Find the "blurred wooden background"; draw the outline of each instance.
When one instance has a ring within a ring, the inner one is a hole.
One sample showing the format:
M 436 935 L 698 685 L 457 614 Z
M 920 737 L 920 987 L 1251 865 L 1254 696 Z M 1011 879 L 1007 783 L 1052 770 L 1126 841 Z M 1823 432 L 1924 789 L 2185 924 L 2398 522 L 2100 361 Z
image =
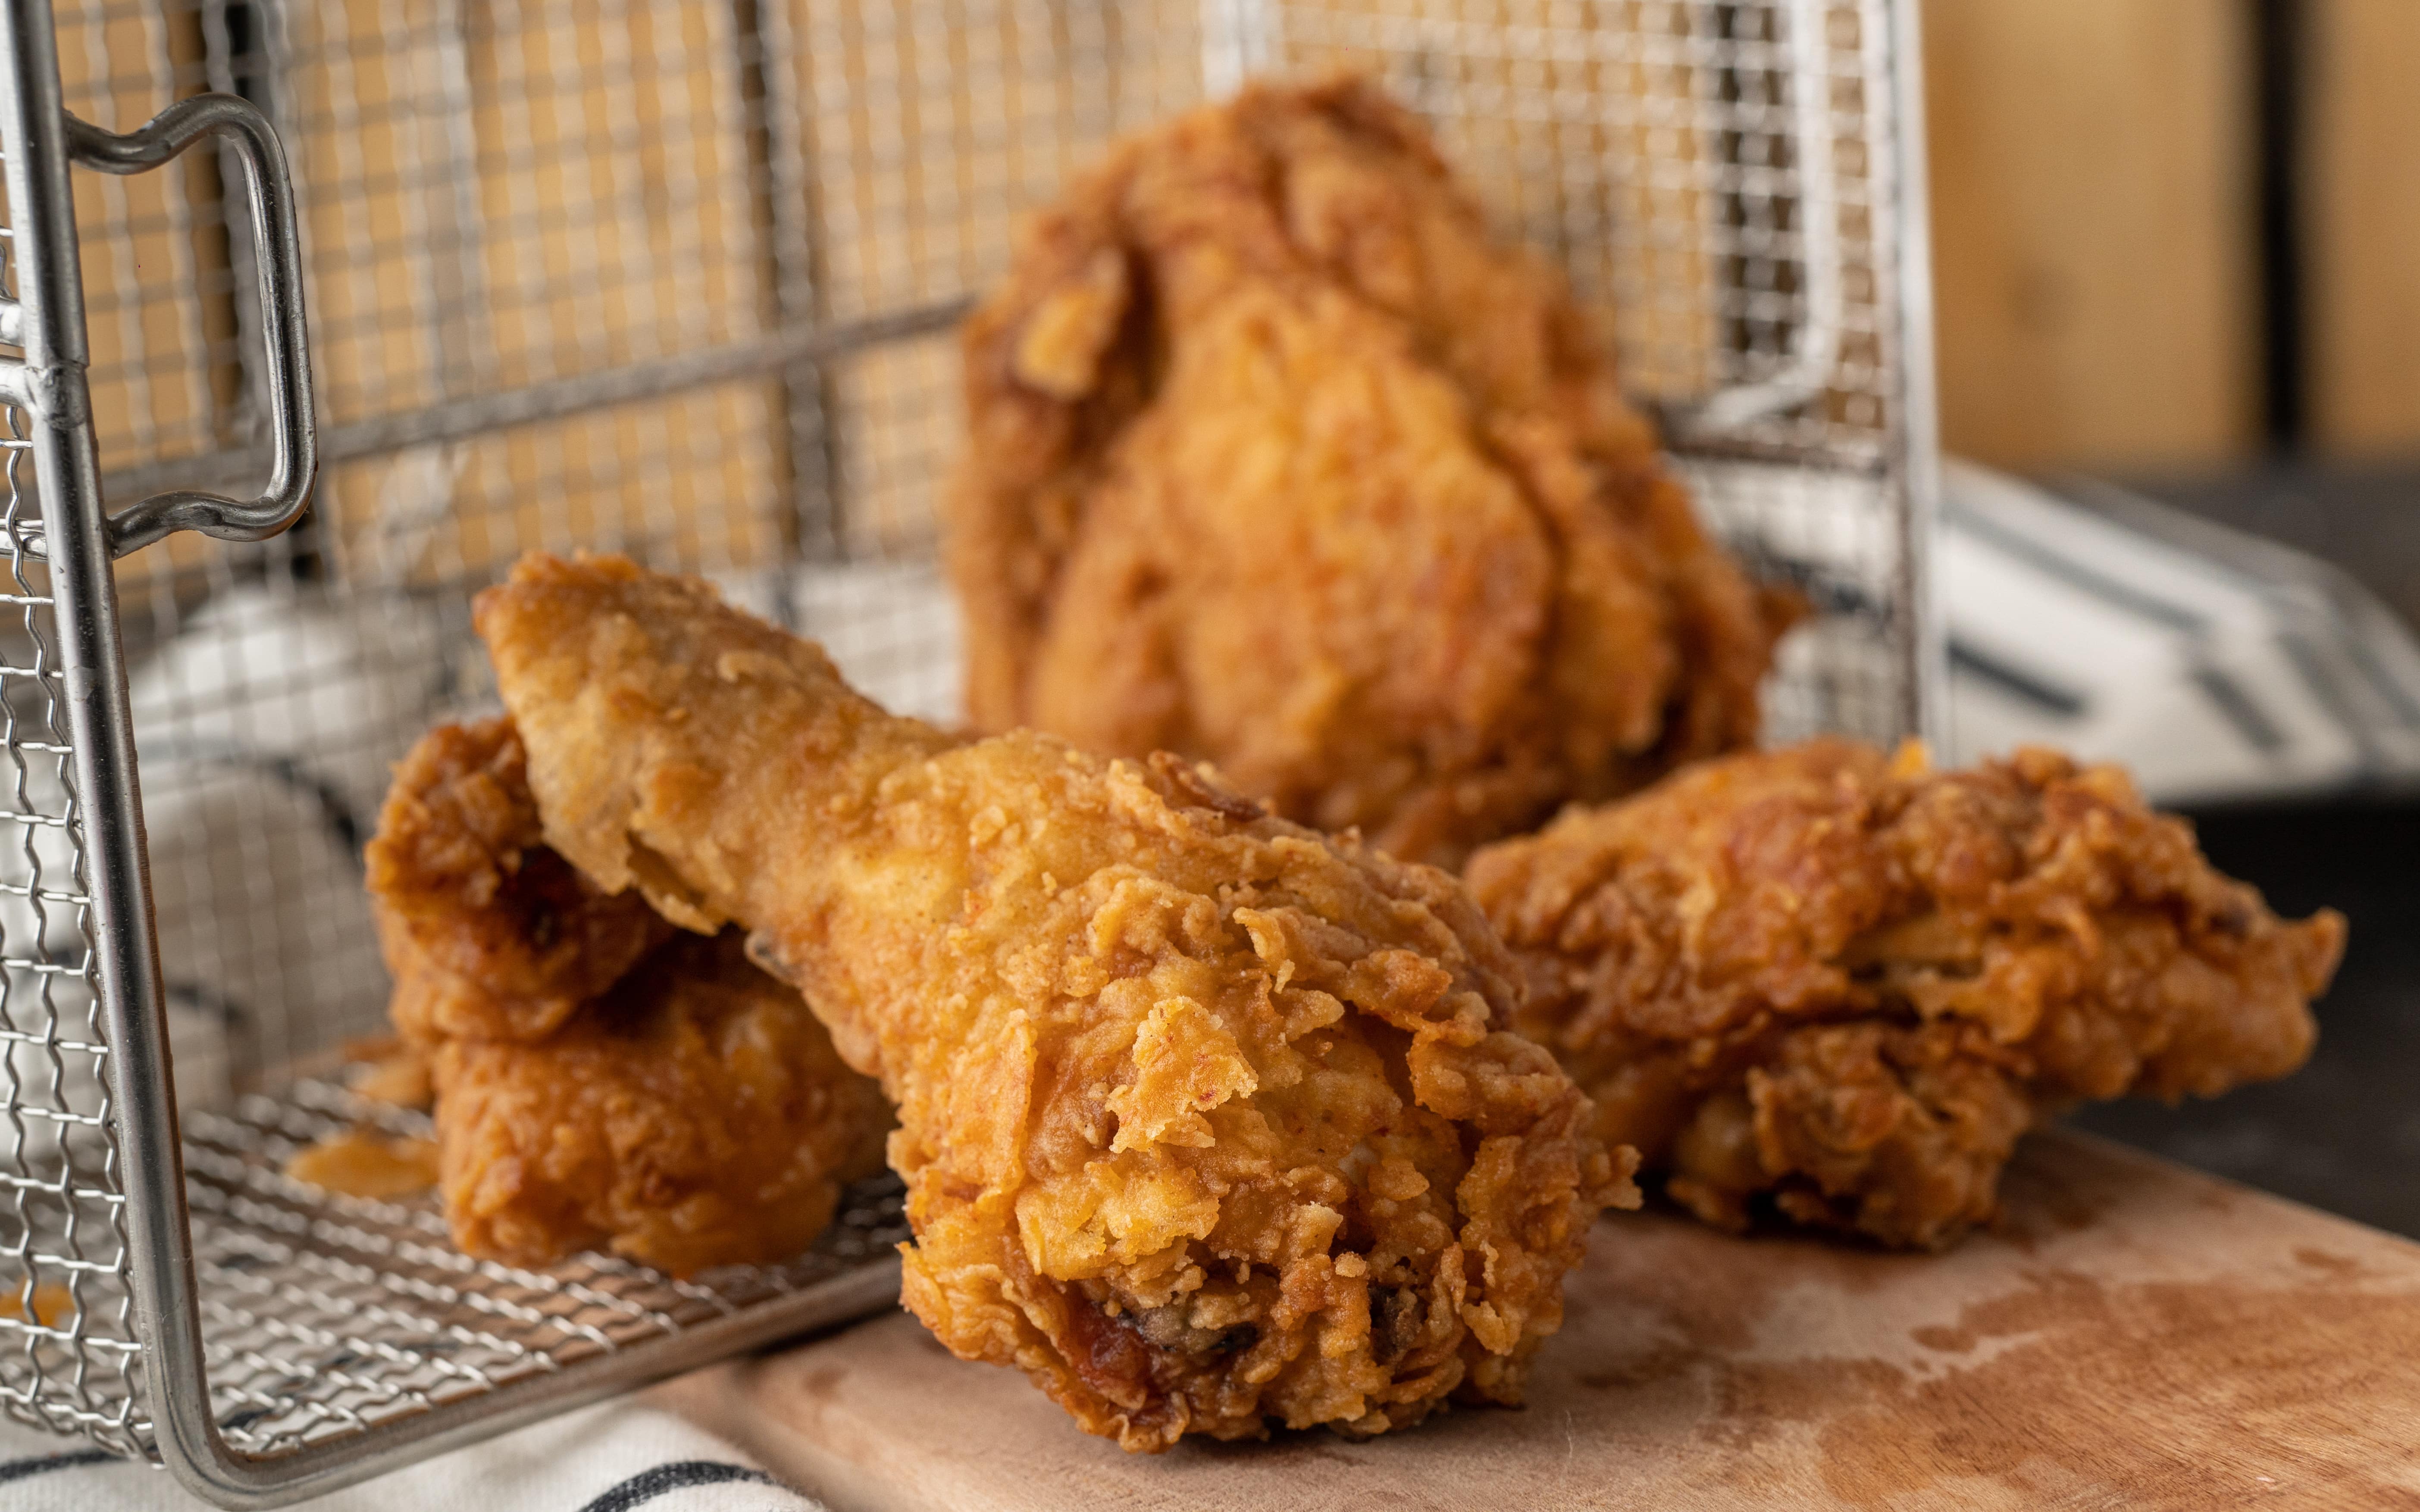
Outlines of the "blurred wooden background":
M 2354 456 L 2420 453 L 2420 5 L 2411 0 L 2318 0 L 2309 98 L 2312 107 L 2306 175 L 2309 243 L 2319 255 L 2309 269 L 2314 439 L 2327 451 Z
M 1944 437 L 1953 451 L 2022 470 L 2098 469 L 2142 475 L 2208 472 L 2291 451 L 2322 462 L 2420 457 L 2420 0 L 1924 0 Z M 500 213 L 523 199 L 577 199 L 535 235 L 476 254 L 501 295 L 450 319 L 492 322 L 506 378 L 542 378 L 598 354 L 625 360 L 743 335 L 772 316 L 769 277 L 739 229 L 663 216 L 648 246 L 589 236 L 588 180 L 603 176 L 708 211 L 746 154 L 732 80 L 691 76 L 680 58 L 720 56 L 727 8 L 692 0 L 643 0 L 617 27 L 473 7 L 473 86 L 494 74 L 516 99 L 583 49 L 621 47 L 620 87 L 558 102 L 552 116 L 478 125 L 521 146 L 463 184 L 454 214 Z M 108 431 L 113 445 L 148 458 L 224 446 L 234 335 L 225 234 L 178 215 L 160 178 L 108 180 L 81 177 L 79 207 L 134 229 L 88 256 L 98 406 L 127 418 Z M 384 255 L 314 270 L 327 410 L 337 423 L 438 397 L 450 372 L 433 326 L 422 350 L 399 326 L 401 262 Z M 981 281 L 999 251 L 1001 214 L 908 173 L 896 193 L 950 224 L 931 247 L 867 241 L 868 206 L 818 205 L 834 315 L 879 306 L 897 280 Z M 452 459 L 449 487 L 489 501 L 498 540 L 519 536 L 535 448 L 582 458 L 591 482 L 562 508 L 582 518 L 629 516 L 651 476 L 616 415 L 535 427 Z M 418 54 L 382 52 L 387 0 L 327 0 L 291 12 L 297 110 L 337 126 L 423 87 Z M 434 233 L 396 187 L 422 169 L 439 122 L 410 111 L 364 126 L 353 156 L 297 151 L 308 214 L 381 226 L 390 251 Z M 101 64 L 151 54 L 189 73 L 201 51 L 191 10 L 82 0 L 85 40 L 62 57 L 81 109 L 124 127 L 153 105 L 166 82 Z M 936 340 L 851 369 L 910 456 L 857 445 L 859 493 L 907 496 L 950 442 L 951 353 Z M 654 445 L 744 498 L 771 490 L 772 455 L 726 443 L 767 431 L 773 395 L 744 381 L 694 396 Z M 806 97 L 861 68 L 878 40 L 896 68 L 916 50 L 878 31 L 887 8 L 791 0 Z M 364 498 L 410 485 L 427 459 L 405 456 L 332 470 Z M 923 131 L 903 119 L 834 122 L 827 155 Z M 835 159 L 806 165 L 835 183 L 890 185 L 870 164 Z M 922 109 L 946 105 L 952 56 L 935 60 Z M 1155 16 L 1172 0 L 1123 0 L 1109 14 Z M 197 318 L 183 292 L 199 283 L 214 302 Z M 1007 46 L 970 27 L 951 47 Z M 1006 183 L 1033 165 L 987 164 Z M 1516 21 L 1542 0 L 1503 0 Z
M 2240 455 L 2257 444 L 2260 402 L 2246 8 L 2228 0 L 1930 0 L 1925 11 L 1943 419 L 1947 445 L 1980 459 L 2020 465 L 2120 462 L 2154 468 Z
M 2295 446 L 2321 460 L 2420 456 L 2420 0 L 1926 0 L 1925 15 L 1945 441 L 1960 454 L 2024 469 L 2099 468 L 2143 473 L 2211 471 Z M 2260 227 L 2263 134 L 2282 126 L 2289 263 L 2282 334 L 2269 305 L 2282 296 Z M 2263 59 L 2288 78 L 2289 120 L 2274 121 L 2260 94 Z M 2277 384 L 2291 385 L 2282 434 Z

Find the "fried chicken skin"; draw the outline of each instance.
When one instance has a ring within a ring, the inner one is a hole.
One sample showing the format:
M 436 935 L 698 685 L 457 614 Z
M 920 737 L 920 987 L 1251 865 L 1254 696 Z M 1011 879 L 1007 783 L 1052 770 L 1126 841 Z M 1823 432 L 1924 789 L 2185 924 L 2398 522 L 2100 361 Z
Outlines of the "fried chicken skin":
M 675 932 L 637 893 L 607 894 L 547 847 L 526 777 L 523 748 L 508 719 L 439 727 L 425 735 L 399 764 L 364 860 L 382 949 L 396 982 L 390 1015 L 405 1038 L 425 1042 L 446 1037 L 535 1041 L 562 1025 L 580 1005 L 603 994 Z
M 1827 740 L 1696 766 L 1625 802 L 1567 813 L 1539 835 L 1481 849 L 1466 872 L 1471 890 L 1530 971 L 1519 1028 L 1551 1047 L 1595 1099 L 1605 1137 L 1637 1146 L 1674 1196 L 1711 1223 L 1738 1227 L 1765 1197 L 1796 1221 L 1854 1230 L 1888 1244 L 1939 1248 L 1993 1213 L 1998 1173 L 2028 1126 L 2076 1103 L 2127 1094 L 2206 1096 L 2295 1070 L 2317 1034 L 2308 1003 L 2325 989 L 2343 950 L 2344 920 L 2334 912 L 2281 922 L 2252 887 L 2221 876 L 2200 854 L 2188 825 L 2148 810 L 2122 771 L 2033 748 L 1962 771 L 1929 772 L 1916 746 L 1893 757 L 1850 742 Z
M 970 439 L 948 493 L 948 562 L 965 613 L 969 716 L 986 732 L 1030 725 L 1115 755 L 1167 749 L 1215 761 L 1230 781 L 1289 817 L 1334 832 L 1355 825 L 1393 855 L 1453 866 L 1474 843 L 1533 827 L 1564 801 L 1624 794 L 1678 763 L 1753 744 L 1759 685 L 1785 614 L 1707 537 L 1559 276 L 1535 256 L 1495 240 L 1418 122 L 1368 84 L 1346 79 L 1303 87 L 1257 86 L 1125 142 L 1023 230 L 1009 277 L 970 317 L 962 333 Z
M 738 932 L 704 939 L 668 924 L 636 893 L 606 894 L 544 844 L 520 742 L 508 719 L 431 731 L 400 765 L 367 858 L 373 900 L 396 987 L 390 1011 L 402 1034 L 427 1054 L 436 1096 L 437 1164 L 450 1230 L 465 1253 L 521 1264 L 546 1264 L 584 1248 L 606 1248 L 680 1276 L 721 1264 L 779 1261 L 806 1249 L 830 1219 L 844 1183 L 878 1170 L 890 1115 L 876 1085 L 847 1068 L 797 992 L 749 963 Z
M 749 963 L 739 931 L 709 938 L 680 933 L 542 1042 L 449 1038 L 434 1052 L 441 1179 L 451 1231 L 465 1253 L 524 1263 L 546 1263 L 581 1249 L 605 1248 L 681 1277 L 724 1263 L 771 1263 L 805 1252 L 832 1218 L 842 1185 L 879 1170 L 889 1117 L 876 1087 L 846 1067 L 796 991 Z
M 1514 964 L 1451 878 L 1280 821 L 1173 758 L 1113 762 L 1030 732 L 965 744 L 882 711 L 846 687 L 819 649 L 722 605 L 703 581 L 647 574 L 625 560 L 533 557 L 477 602 L 475 619 L 523 739 L 549 842 L 606 887 L 634 887 L 690 929 L 745 926 L 755 956 L 801 987 L 850 1064 L 879 1076 L 901 1114 L 889 1155 L 908 1186 L 903 1300 L 961 1357 L 1019 1366 L 1086 1427 L 1138 1450 L 1164 1449 L 1188 1431 L 1229 1439 L 1324 1423 L 1360 1435 L 1412 1424 L 1449 1399 L 1515 1402 L 1529 1355 L 1560 1320 L 1560 1283 L 1602 1205 L 1635 1198 L 1622 1160 L 1595 1140 L 1588 1102 L 1543 1048 L 1503 1029 L 1518 999 Z

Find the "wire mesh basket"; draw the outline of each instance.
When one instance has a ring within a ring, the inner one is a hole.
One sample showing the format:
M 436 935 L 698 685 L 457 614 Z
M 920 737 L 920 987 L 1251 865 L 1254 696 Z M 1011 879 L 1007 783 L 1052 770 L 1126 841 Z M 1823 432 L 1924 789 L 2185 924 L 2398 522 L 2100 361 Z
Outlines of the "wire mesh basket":
M 432 1203 L 335 1197 L 279 1175 L 287 1153 L 334 1129 L 417 1119 L 349 1091 L 332 1051 L 381 1026 L 387 987 L 363 897 L 360 850 L 392 763 L 427 724 L 492 698 L 467 599 L 530 547 L 609 548 L 717 578 L 737 599 L 824 641 L 859 686 L 906 713 L 955 716 L 957 630 L 935 565 L 935 495 L 959 430 L 953 321 L 1006 260 L 1009 224 L 1110 137 L 1268 70 L 1365 69 L 1425 115 L 1504 231 L 1548 248 L 1611 322 L 1627 384 L 1654 408 L 1703 511 L 1753 566 L 1807 589 L 1823 612 L 1789 640 L 1767 695 L 1769 728 L 1894 737 L 1918 728 L 1931 677 L 1922 555 L 1933 451 L 1913 4 L 1905 0 L 0 0 L 0 131 L 8 199 L 0 327 L 8 498 L 0 540 L 0 1404 L 13 1416 L 161 1461 L 223 1504 L 266 1504 L 334 1486 L 726 1351 L 864 1312 L 895 1297 L 896 1196 L 864 1186 L 812 1255 L 681 1283 L 605 1256 L 524 1272 L 457 1253 Z M 268 477 L 250 501 L 203 493 Z

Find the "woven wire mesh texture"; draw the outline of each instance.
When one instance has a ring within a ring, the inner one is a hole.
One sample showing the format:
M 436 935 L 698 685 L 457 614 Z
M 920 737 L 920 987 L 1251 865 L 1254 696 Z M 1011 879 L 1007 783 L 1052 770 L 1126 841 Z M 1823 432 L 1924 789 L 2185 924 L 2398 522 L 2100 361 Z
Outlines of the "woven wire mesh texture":
M 37 519 L 26 415 L 8 406 L 0 453 L 8 497 L 0 532 L 0 727 L 7 757 L 0 764 L 0 1410 L 44 1427 L 81 1433 L 125 1453 L 142 1446 L 136 1383 L 140 1362 L 126 1273 L 127 1244 L 116 1144 L 111 1127 L 107 1050 L 99 1023 L 84 881 L 84 835 L 75 795 L 48 572 L 24 546 Z M 13 238 L 0 240 L 0 294 L 18 294 Z
M 840 1214 L 812 1251 L 778 1267 L 732 1267 L 684 1282 L 605 1256 L 588 1255 L 538 1271 L 473 1259 L 454 1249 L 433 1196 L 394 1202 L 333 1196 L 279 1174 L 286 1159 L 318 1138 L 363 1126 L 403 1137 L 428 1133 L 426 1118 L 364 1100 L 338 1084 L 305 1078 L 281 1087 L 279 1095 L 243 1097 L 229 1116 L 203 1115 L 189 1121 L 187 1157 L 213 1406 L 222 1430 L 238 1450 L 270 1455 L 369 1428 L 380 1421 L 566 1370 L 754 1309 L 812 1308 L 817 1285 L 884 1256 L 906 1233 L 895 1179 L 861 1182 L 844 1196 Z
M 896 1213 L 870 1198 L 799 1266 L 680 1286 L 593 1256 L 543 1273 L 479 1264 L 452 1252 L 432 1208 L 334 1199 L 277 1174 L 296 1144 L 353 1122 L 410 1120 L 286 1071 L 382 1026 L 387 986 L 362 892 L 361 852 L 392 764 L 429 723 L 492 706 L 468 602 L 529 548 L 616 549 L 717 579 L 739 601 L 822 640 L 860 686 L 900 711 L 955 718 L 957 627 L 936 567 L 936 498 L 961 428 L 952 320 L 1007 261 L 1012 224 L 1115 135 L 1197 101 L 1253 69 L 1363 68 L 1425 114 L 1503 230 L 1553 251 L 1606 322 L 1631 388 L 1656 406 L 1707 516 L 1761 570 L 1800 582 L 1825 612 L 1789 642 L 1767 701 L 1776 732 L 1900 733 L 1902 406 L 1886 0 L 744 0 L 720 7 L 677 0 L 59 0 L 60 67 L 71 111 L 119 131 L 206 87 L 244 93 L 277 123 L 296 180 L 321 411 L 321 485 L 304 524 L 258 547 L 174 537 L 117 569 L 215 1408 L 232 1445 L 266 1454 L 610 1358 L 705 1321 L 779 1308 L 889 1234 Z M 78 849 L 37 563 L 12 561 L 0 854 L 10 1119 L 0 1138 L 0 1402 L 21 1416 L 147 1448 L 77 877 Z M 96 418 L 108 497 L 257 481 L 266 410 L 239 172 L 203 151 L 141 178 L 77 178 Z

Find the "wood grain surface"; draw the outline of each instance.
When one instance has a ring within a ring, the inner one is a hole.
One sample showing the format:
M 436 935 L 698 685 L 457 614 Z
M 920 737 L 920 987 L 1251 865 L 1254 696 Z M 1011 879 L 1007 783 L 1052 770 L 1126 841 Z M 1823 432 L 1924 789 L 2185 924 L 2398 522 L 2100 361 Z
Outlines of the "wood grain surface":
M 951 1359 L 907 1316 L 892 1316 L 775 1355 L 718 1367 L 660 1389 L 673 1403 L 845 1512 L 895 1508 L 1535 1508 L 1617 1504 L 1668 1508 L 2374 1508 L 2420 1506 L 2420 1246 L 2075 1134 L 2037 1135 L 2009 1175 L 2004 1222 L 1943 1257 L 1897 1256 L 1791 1237 L 1727 1238 L 1668 1214 L 1621 1215 L 1605 1223 L 1570 1290 L 1570 1319 L 1539 1360 L 1528 1409 L 1456 1411 L 1409 1432 L 1356 1444 L 1322 1431 L 1136 1458 L 1081 1433 L 1017 1375 Z
M 2246 455 L 2257 444 L 2258 343 L 2248 6 L 2195 0 L 1933 0 L 1923 8 L 1942 424 L 1947 446 L 1979 460 L 2018 467 L 2210 465 Z
M 2420 157 L 2411 150 L 2420 117 L 2420 7 L 2404 0 L 2318 0 L 2309 8 L 2310 51 L 2304 85 L 2309 110 L 2304 207 L 2309 287 L 2311 411 L 2314 442 L 2329 455 L 2410 456 L 2420 452 L 2420 282 L 2412 272 L 2420 249 Z

